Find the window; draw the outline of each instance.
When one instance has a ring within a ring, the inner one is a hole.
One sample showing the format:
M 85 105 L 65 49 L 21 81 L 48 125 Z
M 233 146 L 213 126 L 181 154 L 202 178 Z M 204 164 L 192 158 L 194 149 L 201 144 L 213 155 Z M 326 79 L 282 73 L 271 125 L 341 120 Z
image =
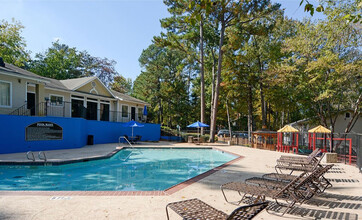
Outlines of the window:
M 348 112 L 345 113 L 345 118 L 350 118 L 350 113 Z
M 122 105 L 122 117 L 128 117 L 128 106 L 124 105 Z
M 142 118 L 143 112 L 143 108 L 138 108 L 138 119 L 141 120 Z
M 50 104 L 53 106 L 63 106 L 63 97 L 61 96 L 54 95 L 50 95 Z
M 11 101 L 12 97 L 11 90 L 11 84 L 10 82 L 0 81 L 0 106 L 3 107 L 11 107 Z

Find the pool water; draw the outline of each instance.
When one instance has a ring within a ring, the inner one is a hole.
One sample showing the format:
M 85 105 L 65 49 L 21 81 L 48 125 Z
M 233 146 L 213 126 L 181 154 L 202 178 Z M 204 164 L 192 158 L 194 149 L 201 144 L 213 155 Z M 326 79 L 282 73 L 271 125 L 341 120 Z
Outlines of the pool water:
M 142 149 L 124 149 L 108 159 L 69 164 L 56 166 L 0 166 L 0 190 L 11 190 L 76 191 L 147 191 L 164 190 L 172 186 L 187 180 L 236 158 L 237 156 L 212 149 L 158 149 L 144 148 Z

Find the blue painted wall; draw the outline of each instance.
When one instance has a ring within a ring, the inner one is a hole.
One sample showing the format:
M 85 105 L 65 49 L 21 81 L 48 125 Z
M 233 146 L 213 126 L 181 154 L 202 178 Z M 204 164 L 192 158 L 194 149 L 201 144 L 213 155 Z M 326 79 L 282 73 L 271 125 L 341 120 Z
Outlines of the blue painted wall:
M 86 145 L 88 135 L 94 135 L 94 144 L 113 143 L 119 142 L 118 141 L 119 136 L 124 135 L 131 136 L 131 128 L 124 127 L 123 123 L 96 121 L 89 121 L 84 119 L 78 118 L 43 117 L 16 116 L 8 115 L 0 115 L 0 154 L 33 151 L 53 150 L 64 149 L 79 148 Z M 25 129 L 28 125 L 42 121 L 49 121 L 57 124 L 63 128 L 63 140 L 39 141 L 25 141 Z M 142 141 L 160 141 L 160 124 L 144 124 L 145 126 L 141 128 L 134 128 L 134 135 L 138 135 L 142 136 Z
M 132 135 L 132 128 L 122 126 L 125 123 L 113 122 L 93 121 L 89 121 L 85 120 L 87 124 L 86 130 L 88 135 L 94 135 L 94 144 L 111 143 L 119 142 L 118 141 L 119 136 L 125 135 L 130 136 Z M 148 124 L 144 124 L 144 127 L 137 128 L 133 128 L 133 136 L 139 135 L 143 138 L 140 139 L 143 141 L 160 141 L 160 124 L 152 124 L 146 123 Z

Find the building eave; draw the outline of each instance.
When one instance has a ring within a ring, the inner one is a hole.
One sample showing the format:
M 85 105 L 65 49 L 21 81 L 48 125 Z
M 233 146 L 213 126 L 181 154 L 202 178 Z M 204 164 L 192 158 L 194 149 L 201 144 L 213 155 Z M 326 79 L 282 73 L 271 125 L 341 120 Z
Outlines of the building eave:
M 8 71 L 0 70 L 0 74 L 3 74 L 4 75 L 16 77 L 24 79 L 33 80 L 40 83 L 49 83 L 50 81 L 39 77 L 39 78 L 37 77 L 25 76 L 16 72 L 10 71 Z

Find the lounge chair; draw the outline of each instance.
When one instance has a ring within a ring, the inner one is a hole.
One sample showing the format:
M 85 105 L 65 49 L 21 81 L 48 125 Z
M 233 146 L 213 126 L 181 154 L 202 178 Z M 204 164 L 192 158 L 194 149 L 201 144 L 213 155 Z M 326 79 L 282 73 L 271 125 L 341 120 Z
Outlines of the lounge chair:
M 294 171 L 309 172 L 309 173 L 314 171 L 319 165 L 320 167 L 320 162 L 322 159 L 324 155 L 323 153 L 320 158 L 321 159 L 318 159 L 314 157 L 312 157 L 306 160 L 297 160 L 281 158 L 277 160 L 277 165 L 276 163 L 275 169 L 277 173 L 282 173 L 282 170 L 290 170 L 290 173 L 288 174 L 292 174 Z
M 193 219 L 228 220 L 244 220 L 251 219 L 268 206 L 268 202 L 264 202 L 256 204 L 244 206 L 240 207 L 236 209 L 229 215 L 221 211 L 216 209 L 211 206 L 200 200 L 195 198 L 195 199 L 186 200 L 170 203 L 166 207 L 167 220 L 169 218 L 168 207 L 174 211 L 184 219 L 188 219 L 189 220 Z
M 134 143 L 136 143 L 140 141 L 141 141 L 142 136 L 138 135 L 136 135 L 136 137 L 134 141 Z
M 267 187 L 269 188 L 278 189 L 282 188 L 288 184 L 291 181 L 298 177 L 299 176 L 292 175 L 273 173 L 269 173 L 271 174 L 266 174 L 261 177 L 263 178 L 257 177 L 250 178 L 244 181 L 249 184 L 254 184 Z M 318 169 L 310 175 L 314 175 L 314 179 L 313 177 L 312 181 L 314 183 L 313 187 L 316 188 L 316 192 L 318 193 L 322 193 L 328 188 L 332 187 L 332 184 L 323 176 L 327 171 L 333 167 L 333 163 L 332 165 L 328 165 L 322 169 Z M 306 177 L 304 177 L 299 180 L 301 181 L 305 180 Z
M 243 182 L 231 182 L 221 185 L 221 190 L 226 201 L 230 203 L 227 198 L 224 190 L 228 190 L 237 191 L 243 197 L 236 203 L 239 204 L 245 199 L 248 198 L 254 201 L 258 201 L 263 202 L 267 196 L 275 200 L 277 204 L 281 205 L 278 200 L 282 200 L 286 201 L 288 205 L 286 209 L 282 215 L 283 215 L 291 208 L 297 203 L 302 204 L 307 200 L 313 197 L 319 189 L 314 180 L 318 178 L 326 172 L 332 166 L 327 166 L 325 167 L 319 167 L 312 173 L 308 177 L 306 171 L 288 183 L 284 184 L 279 187 L 273 188 L 269 188 L 264 186 L 260 186 Z
M 263 174 L 262 178 L 267 179 L 272 179 L 280 181 L 286 181 L 288 182 L 293 180 L 296 176 L 294 175 L 283 174 L 273 173 Z M 319 183 L 321 187 L 320 186 L 321 193 L 325 191 L 325 189 L 331 188 L 333 186 L 329 180 L 322 175 L 319 179 L 318 181 L 320 181 Z
M 284 155 L 279 158 L 281 160 L 288 160 L 293 162 L 294 161 L 303 161 L 310 162 L 308 161 L 312 160 L 321 152 L 319 148 L 316 149 L 306 157 L 294 156 L 284 156 Z

